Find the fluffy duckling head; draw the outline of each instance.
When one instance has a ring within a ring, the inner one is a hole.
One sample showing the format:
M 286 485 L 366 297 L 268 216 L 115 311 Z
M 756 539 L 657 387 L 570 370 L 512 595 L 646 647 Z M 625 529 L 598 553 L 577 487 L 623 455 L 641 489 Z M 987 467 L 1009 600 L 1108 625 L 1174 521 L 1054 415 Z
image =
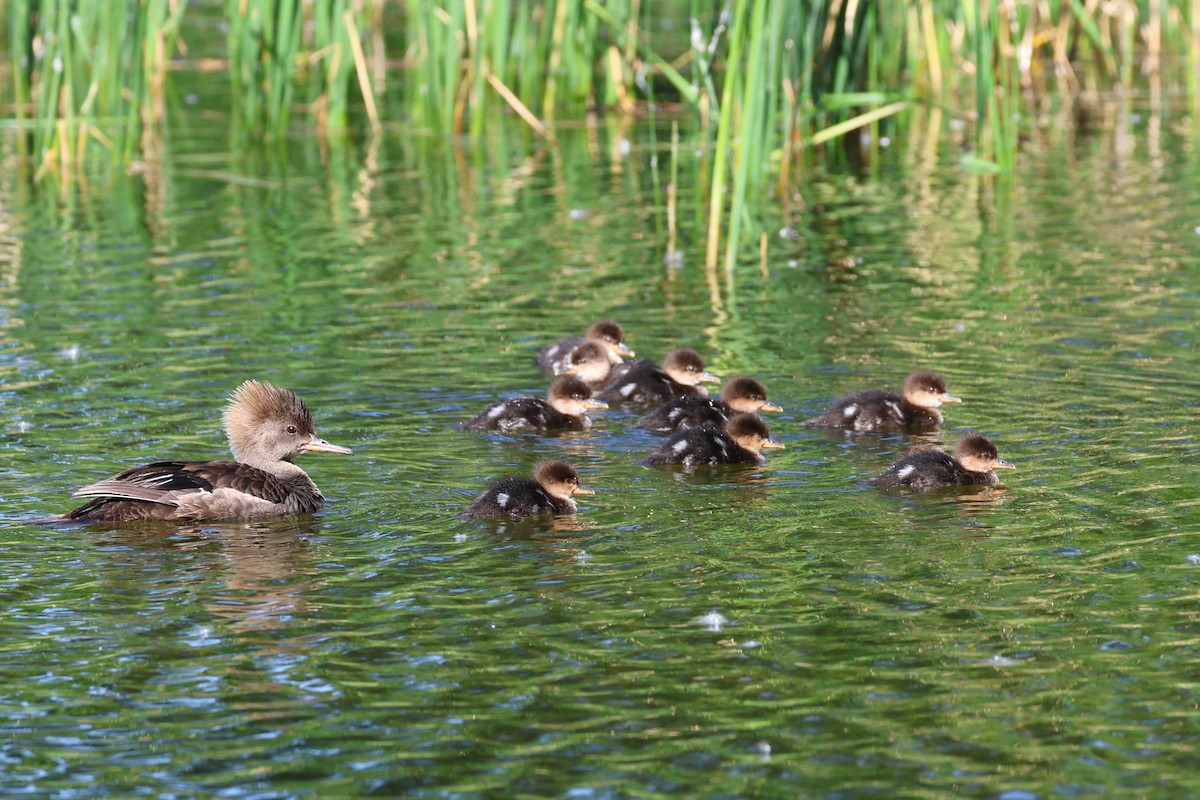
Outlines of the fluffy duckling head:
M 754 378 L 742 376 L 730 379 L 724 386 L 721 393 L 721 400 L 735 412 L 741 413 L 760 412 L 782 412 L 781 407 L 767 401 L 766 397 L 767 393 L 765 386 Z
M 696 351 L 688 348 L 680 348 L 670 352 L 663 361 L 662 368 L 672 380 L 679 384 L 687 386 L 695 386 L 703 382 L 719 382 L 720 378 L 706 371 L 704 361 Z
M 580 416 L 589 410 L 609 408 L 607 403 L 592 398 L 592 391 L 589 386 L 577 377 L 568 375 L 564 375 L 556 379 L 551 386 L 548 393 L 548 401 L 552 408 L 564 414 L 575 416 Z
M 234 390 L 224 414 L 224 427 L 232 451 L 237 461 L 253 465 L 268 465 L 290 460 L 299 453 L 312 451 L 351 454 L 351 449 L 332 444 L 317 436 L 311 413 L 301 399 L 293 391 L 255 380 L 248 380 Z
M 590 325 L 585 335 L 585 339 L 590 342 L 594 342 L 602 347 L 612 364 L 620 363 L 624 357 L 632 358 L 636 354 L 624 343 L 625 333 L 619 324 L 612 320 L 600 320 Z
M 561 375 L 573 375 L 591 385 L 597 385 L 605 380 L 609 373 L 612 363 L 607 352 L 596 342 L 588 341 L 575 348 L 569 356 L 567 367 L 555 373 Z
M 765 449 L 783 449 L 784 445 L 771 439 L 768 427 L 757 415 L 750 413 L 742 413 L 734 416 L 726 423 L 725 432 L 736 444 L 745 449 L 758 453 Z
M 968 471 L 984 473 L 997 469 L 1008 469 L 1015 468 L 1013 464 L 999 458 L 997 449 L 993 443 L 985 437 L 979 434 L 969 434 L 959 441 L 954 452 L 955 459 Z
M 550 496 L 562 499 L 570 499 L 572 495 L 594 495 L 594 491 L 581 486 L 577 470 L 564 462 L 556 460 L 538 462 L 533 471 L 533 478 Z
M 944 379 L 935 372 L 928 370 L 919 370 L 910 374 L 904 382 L 903 393 L 906 400 L 914 405 L 924 408 L 937 408 L 946 403 L 961 403 L 962 399 L 949 393 Z

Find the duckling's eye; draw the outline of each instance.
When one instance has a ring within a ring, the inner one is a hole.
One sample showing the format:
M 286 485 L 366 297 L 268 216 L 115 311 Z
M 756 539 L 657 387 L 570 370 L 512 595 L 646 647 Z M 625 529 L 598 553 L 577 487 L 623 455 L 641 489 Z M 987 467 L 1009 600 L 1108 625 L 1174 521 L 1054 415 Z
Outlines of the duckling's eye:
M 293 435 L 297 433 L 298 428 L 294 425 L 287 425 L 286 431 L 289 435 Z

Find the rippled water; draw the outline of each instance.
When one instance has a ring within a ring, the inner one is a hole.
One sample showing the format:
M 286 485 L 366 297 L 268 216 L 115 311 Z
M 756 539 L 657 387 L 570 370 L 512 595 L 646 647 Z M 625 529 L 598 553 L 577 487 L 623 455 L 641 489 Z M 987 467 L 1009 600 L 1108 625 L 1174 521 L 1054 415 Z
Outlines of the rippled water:
M 30 192 L 9 169 L 0 175 L 0 392 L 4 549 L 0 557 L 0 793 L 59 797 L 132 795 L 512 797 L 829 796 L 925 797 L 1191 796 L 1198 793 L 1197 634 L 1200 630 L 1200 517 L 1196 497 L 1200 185 L 1185 131 L 1119 116 L 1122 134 L 1065 135 L 1028 148 L 1013 182 L 963 173 L 949 141 L 897 143 L 876 175 L 815 174 L 773 207 L 766 273 L 747 260 L 732 286 L 705 278 L 699 232 L 684 225 L 685 266 L 664 267 L 665 225 L 645 131 L 585 130 L 565 134 L 559 152 L 527 154 L 513 135 L 457 165 L 428 142 L 393 131 L 377 148 L 332 149 L 294 141 L 287 164 L 227 154 L 219 132 L 188 128 L 161 169 L 110 187 Z M 604 315 L 620 319 L 639 353 L 658 358 L 673 346 L 695 346 L 719 375 L 755 374 L 786 411 L 767 420 L 786 447 L 758 469 L 681 472 L 636 466 L 660 437 L 628 428 L 633 411 L 602 412 L 589 433 L 508 437 L 451 430 L 497 396 L 545 391 L 533 350 Z M 69 509 L 74 488 L 150 459 L 225 457 L 219 418 L 226 394 L 248 376 L 280 382 L 303 394 L 325 438 L 356 448 L 353 458 L 313 454 L 302 461 L 329 498 L 320 515 L 266 523 L 118 529 L 35 527 L 28 520 Z M 851 436 L 802 428 L 799 422 L 854 388 L 898 384 L 914 366 L 937 368 L 966 403 L 948 408 L 943 443 L 981 430 L 1018 466 L 994 492 L 889 496 L 861 486 L 914 441 L 901 435 Z M 566 457 L 595 491 L 575 518 L 487 526 L 455 517 L 494 476 L 525 473 L 543 457 Z

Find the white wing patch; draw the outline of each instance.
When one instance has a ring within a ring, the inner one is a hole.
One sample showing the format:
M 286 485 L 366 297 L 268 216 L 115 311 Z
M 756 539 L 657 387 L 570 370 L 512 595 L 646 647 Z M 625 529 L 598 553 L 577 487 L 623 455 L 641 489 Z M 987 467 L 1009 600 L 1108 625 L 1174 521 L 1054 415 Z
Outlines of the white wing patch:
M 897 477 L 902 480 L 905 479 L 915 471 L 915 466 L 911 465 L 907 465 L 898 470 Z
M 672 445 L 672 450 L 676 453 L 681 453 L 687 449 L 689 444 L 687 440 L 681 440 Z
M 637 387 L 636 383 L 630 383 L 626 384 L 620 388 L 619 392 L 623 398 L 628 398 Z
M 510 498 L 508 494 L 502 492 L 497 494 L 496 501 L 498 505 L 502 508 L 507 508 Z
M 846 407 L 843 411 L 844 417 L 848 419 L 853 417 L 857 414 L 858 410 L 858 406 L 855 404 L 851 404 Z
M 903 415 L 901 410 L 897 403 L 889 400 L 884 402 L 896 419 L 902 419 Z
M 487 411 L 487 418 L 494 419 L 502 415 L 505 411 L 505 404 L 499 403 Z

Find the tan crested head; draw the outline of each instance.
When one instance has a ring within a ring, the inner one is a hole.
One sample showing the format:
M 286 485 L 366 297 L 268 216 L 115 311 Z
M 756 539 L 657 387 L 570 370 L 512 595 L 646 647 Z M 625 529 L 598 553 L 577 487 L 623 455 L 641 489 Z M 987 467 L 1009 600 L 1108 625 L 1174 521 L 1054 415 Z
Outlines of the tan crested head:
M 317 436 L 311 414 L 303 402 L 294 392 L 262 381 L 248 380 L 233 391 L 223 417 L 225 431 L 233 454 L 239 462 L 265 467 L 286 461 L 304 451 L 318 451 L 351 454 L 351 449 L 331 444 Z

